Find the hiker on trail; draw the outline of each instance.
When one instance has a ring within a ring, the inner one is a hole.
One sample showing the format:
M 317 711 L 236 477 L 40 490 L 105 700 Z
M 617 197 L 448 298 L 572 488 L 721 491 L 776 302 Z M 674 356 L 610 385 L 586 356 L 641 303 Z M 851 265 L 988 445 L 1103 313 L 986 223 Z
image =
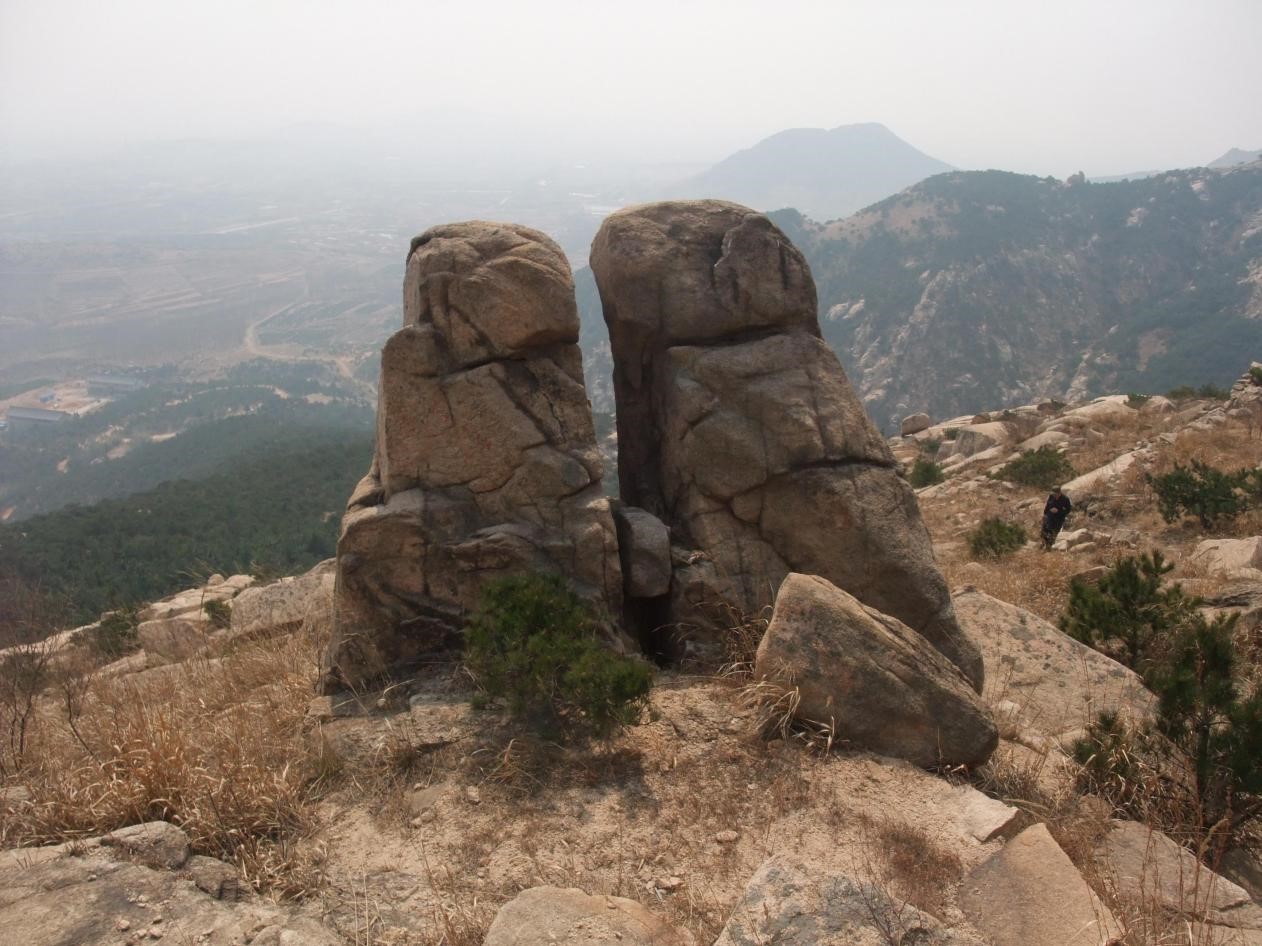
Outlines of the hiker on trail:
M 1062 491 L 1060 486 L 1055 486 L 1049 495 L 1045 506 L 1041 530 L 1041 534 L 1045 549 L 1050 549 L 1055 541 L 1072 509 L 1072 504 L 1070 500 Z

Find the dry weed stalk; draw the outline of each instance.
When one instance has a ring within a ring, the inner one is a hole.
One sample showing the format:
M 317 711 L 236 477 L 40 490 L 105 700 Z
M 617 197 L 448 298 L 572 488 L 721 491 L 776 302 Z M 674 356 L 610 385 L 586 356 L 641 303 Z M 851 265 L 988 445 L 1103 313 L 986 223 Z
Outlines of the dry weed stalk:
M 874 819 L 859 813 L 859 845 L 851 860 L 851 870 L 870 921 L 888 946 L 902 946 L 918 924 L 917 910 L 940 919 L 947 913 L 964 870 L 958 857 L 935 841 L 920 827 L 889 819 Z

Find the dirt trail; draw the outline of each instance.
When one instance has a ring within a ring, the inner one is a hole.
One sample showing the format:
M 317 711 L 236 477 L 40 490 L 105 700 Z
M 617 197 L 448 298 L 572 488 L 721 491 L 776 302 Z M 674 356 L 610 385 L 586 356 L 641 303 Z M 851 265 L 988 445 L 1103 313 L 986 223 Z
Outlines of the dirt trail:
M 272 319 L 287 313 L 303 299 L 282 305 L 247 325 L 242 342 L 242 348 L 248 356 L 293 363 L 298 362 L 329 364 L 358 394 L 375 404 L 377 393 L 375 385 L 354 376 L 355 356 L 348 354 L 299 354 L 289 350 L 289 346 L 280 345 L 272 346 L 264 345 L 258 338 L 258 329 Z

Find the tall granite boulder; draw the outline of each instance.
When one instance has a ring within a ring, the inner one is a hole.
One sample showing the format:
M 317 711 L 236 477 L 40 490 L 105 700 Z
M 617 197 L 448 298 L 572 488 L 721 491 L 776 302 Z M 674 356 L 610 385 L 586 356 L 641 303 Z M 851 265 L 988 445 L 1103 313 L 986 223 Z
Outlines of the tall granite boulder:
M 814 282 L 802 255 L 767 217 L 739 205 L 717 201 L 681 201 L 630 207 L 606 218 L 590 253 L 613 349 L 622 499 L 661 518 L 671 529 L 676 566 L 658 621 L 677 625 L 684 636 L 712 644 L 733 613 L 755 614 L 771 603 L 782 579 L 791 571 L 819 575 L 922 634 L 979 688 L 983 670 L 979 651 L 960 631 L 911 488 L 898 475 L 894 459 L 851 387 L 834 353 L 820 337 Z
M 352 493 L 338 546 L 333 639 L 325 661 L 325 690 L 376 677 L 394 665 L 414 660 L 452 640 L 488 578 L 523 571 L 559 571 L 584 595 L 615 616 L 621 609 L 621 574 L 611 508 L 601 489 L 602 467 L 582 375 L 578 319 L 570 267 L 560 248 L 544 234 L 517 225 L 471 222 L 434 227 L 414 240 L 408 255 L 404 291 L 404 326 L 388 340 L 382 353 L 375 456 L 370 471 Z

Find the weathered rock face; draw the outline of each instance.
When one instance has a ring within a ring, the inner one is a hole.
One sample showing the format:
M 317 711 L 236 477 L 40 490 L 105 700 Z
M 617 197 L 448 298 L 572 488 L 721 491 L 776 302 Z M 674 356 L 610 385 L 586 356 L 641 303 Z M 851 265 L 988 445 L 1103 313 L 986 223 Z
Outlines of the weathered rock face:
M 961 623 L 983 651 L 987 671 L 988 697 L 995 700 L 1006 699 L 1017 706 L 1008 724 L 1026 734 L 1068 738 L 1084 728 L 1102 712 L 1116 712 L 1134 720 L 1144 719 L 1151 710 L 1154 698 L 1134 672 L 1101 653 L 1078 642 L 1034 614 L 970 587 L 956 593 L 955 602 Z
M 146 942 L 200 943 L 209 946 L 233 946 L 247 942 L 261 946 L 338 946 L 346 940 L 320 922 L 317 910 L 295 906 L 279 906 L 247 895 L 243 898 L 237 869 L 207 856 L 188 856 L 189 838 L 175 825 L 153 822 L 74 843 L 49 847 L 12 849 L 0 853 L 0 941 L 27 946 L 113 946 Z
M 626 209 L 608 217 L 593 243 L 591 259 L 610 333 L 618 414 L 620 484 L 624 501 L 659 516 L 671 529 L 677 553 L 665 622 L 710 639 L 736 613 L 754 614 L 770 603 L 780 582 L 790 571 L 822 575 L 874 608 L 893 615 L 924 635 L 980 686 L 981 657 L 959 630 L 911 489 L 898 477 L 891 454 L 854 393 L 831 349 L 819 339 L 814 283 L 802 255 L 766 217 L 738 205 L 714 201 L 660 203 Z
M 456 631 L 488 578 L 527 570 L 559 571 L 570 578 L 578 591 L 617 614 L 622 599 L 615 527 L 600 485 L 602 471 L 582 376 L 578 320 L 569 266 L 559 247 L 542 233 L 515 225 L 473 222 L 435 227 L 412 241 L 404 287 L 404 327 L 389 339 L 382 354 L 376 453 L 371 471 L 353 492 L 339 542 L 334 634 L 326 669 L 325 689 L 366 679 L 435 648 Z
M 791 573 L 781 585 L 771 621 L 756 654 L 755 673 L 759 678 L 780 680 L 799 689 L 799 715 L 831 725 L 837 737 L 853 745 L 923 765 L 979 765 L 985 762 L 998 744 L 998 731 L 958 668 L 901 622 L 866 607 L 822 578 Z
M 692 946 L 692 938 L 654 916 L 647 908 L 634 901 L 618 897 L 589 895 L 575 888 L 537 887 L 525 890 L 501 908 L 486 935 L 483 946 L 546 946 L 553 943 L 589 944 L 618 942 L 631 946 Z
M 902 420 L 900 427 L 900 433 L 904 436 L 908 436 L 922 431 L 928 428 L 931 424 L 931 420 L 928 414 L 922 412 L 909 415 Z
M 785 946 L 878 946 L 896 938 L 896 942 L 929 946 L 981 946 L 974 937 L 946 929 L 937 920 L 906 903 L 897 901 L 874 885 L 781 856 L 765 861 L 751 880 L 714 946 L 756 946 L 773 943 Z
M 960 892 L 960 905 L 966 917 L 996 946 L 1105 946 L 1120 929 L 1114 917 L 1093 892 L 1042 823 L 1029 827 L 969 874 Z
M 1207 919 L 1213 922 L 1235 925 L 1233 908 L 1243 907 L 1251 902 L 1249 892 L 1200 863 L 1195 856 L 1160 831 L 1135 822 L 1121 821 L 1112 824 L 1108 833 L 1097 845 L 1097 857 L 1102 860 L 1119 898 L 1140 906 L 1154 904 L 1171 913 Z

